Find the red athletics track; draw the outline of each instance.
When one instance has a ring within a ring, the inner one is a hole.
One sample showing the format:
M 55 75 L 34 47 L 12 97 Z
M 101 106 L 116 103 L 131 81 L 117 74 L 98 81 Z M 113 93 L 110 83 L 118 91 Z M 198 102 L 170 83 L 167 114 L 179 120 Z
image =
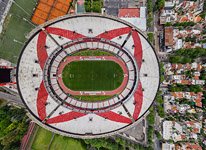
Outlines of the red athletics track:
M 128 70 L 125 64 L 122 60 L 117 58 L 118 57 L 112 56 L 70 56 L 66 58 L 65 61 L 60 63 L 57 74 L 58 81 L 59 85 L 65 93 L 67 93 L 73 95 L 114 95 L 119 93 L 123 91 L 127 84 L 128 80 Z M 124 78 L 122 83 L 117 89 L 110 91 L 74 91 L 65 86 L 63 82 L 62 77 L 61 75 L 63 70 L 66 65 L 73 61 L 81 61 L 83 60 L 106 60 L 113 61 L 120 65 L 120 66 L 122 69 L 124 74 Z

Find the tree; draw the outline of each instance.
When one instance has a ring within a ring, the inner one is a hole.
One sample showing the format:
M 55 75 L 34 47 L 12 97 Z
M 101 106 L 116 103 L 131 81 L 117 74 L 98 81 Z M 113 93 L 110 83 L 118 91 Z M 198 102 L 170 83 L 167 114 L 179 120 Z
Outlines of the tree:
M 28 126 L 27 120 L 27 116 L 25 115 L 25 111 L 22 109 L 16 108 L 12 106 L 7 106 L 7 105 L 0 108 L 0 144 L 3 148 L 4 149 L 10 149 L 14 150 L 15 149 L 19 149 L 20 143 L 21 140 L 27 130 Z
M 169 59 L 171 63 L 181 63 L 185 64 L 186 63 L 190 63 L 194 61 L 194 59 L 198 58 L 199 57 L 206 56 L 206 49 L 202 48 L 192 48 L 190 49 L 180 49 L 172 54 L 170 55 Z
M 165 0 L 157 0 L 156 3 L 156 5 L 159 10 L 163 9 L 165 4 Z

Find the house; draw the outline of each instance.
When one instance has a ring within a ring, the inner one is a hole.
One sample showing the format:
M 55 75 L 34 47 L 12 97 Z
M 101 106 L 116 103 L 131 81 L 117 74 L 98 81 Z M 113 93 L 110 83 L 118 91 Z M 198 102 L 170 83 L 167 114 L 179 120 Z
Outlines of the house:
M 105 13 L 109 15 L 118 16 L 119 10 L 121 8 L 128 8 L 129 3 L 128 0 L 104 0 L 103 6 L 104 4 Z
M 178 150 L 202 150 L 202 147 L 197 143 L 178 143 L 180 144 L 175 144 L 175 149 Z
M 176 98 L 170 94 L 165 95 L 163 96 L 164 102 L 164 110 L 166 113 L 175 114 L 177 113 L 184 114 L 187 112 L 190 113 L 196 113 L 196 110 L 189 105 L 187 104 L 179 104 L 179 103 L 176 99 L 178 98 Z
M 171 143 L 162 143 L 162 150 L 175 150 L 175 144 Z
M 201 121 L 186 121 L 182 122 L 170 121 L 166 120 L 164 121 L 163 122 L 163 139 L 166 140 L 173 140 L 174 142 L 183 141 L 190 139 L 195 139 L 193 140 L 197 141 L 198 134 L 200 133 L 202 128 L 202 124 Z
M 187 112 L 190 113 L 196 113 L 198 109 L 192 106 L 198 106 L 196 107 L 202 108 L 202 104 L 203 94 L 202 92 L 194 93 L 196 92 L 171 92 L 167 94 L 166 93 L 163 97 L 164 101 L 164 110 L 166 113 L 175 114 L 177 113 L 184 114 Z M 180 103 L 183 99 L 187 100 L 185 102 L 180 104 Z M 195 105 L 188 104 L 188 102 L 191 102 Z M 200 111 L 199 108 L 198 111 Z
M 197 92 L 199 93 L 191 92 L 170 92 L 171 97 L 174 99 L 180 100 L 182 99 L 186 99 L 195 103 L 196 106 L 201 107 L 202 107 L 203 92 Z
M 172 50 L 173 42 L 173 27 L 165 27 L 165 33 L 164 31 L 165 35 L 164 33 L 165 41 L 165 49 L 168 53 L 169 52 Z
M 177 17 L 177 13 L 175 13 L 174 9 L 173 9 L 175 5 L 174 1 L 165 1 L 165 6 L 163 10 L 161 10 L 160 17 L 160 24 L 173 23 L 176 21 Z
M 196 79 L 192 80 L 192 84 L 195 85 L 205 85 L 205 80 L 194 80 Z
M 185 137 L 183 134 L 183 129 L 182 125 L 174 121 L 164 121 L 163 124 L 163 139 L 165 140 L 169 140 L 171 139 L 176 142 L 179 141 L 181 141 L 186 138 Z

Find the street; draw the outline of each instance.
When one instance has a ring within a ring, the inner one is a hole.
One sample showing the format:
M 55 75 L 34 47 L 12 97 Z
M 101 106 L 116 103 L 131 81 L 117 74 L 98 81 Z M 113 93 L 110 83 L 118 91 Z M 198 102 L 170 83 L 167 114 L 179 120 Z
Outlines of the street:
M 6 93 L 0 91 L 0 99 L 2 99 L 8 101 L 9 103 L 13 103 L 19 106 L 24 107 L 24 105 L 20 97 L 18 96 L 16 96 Z

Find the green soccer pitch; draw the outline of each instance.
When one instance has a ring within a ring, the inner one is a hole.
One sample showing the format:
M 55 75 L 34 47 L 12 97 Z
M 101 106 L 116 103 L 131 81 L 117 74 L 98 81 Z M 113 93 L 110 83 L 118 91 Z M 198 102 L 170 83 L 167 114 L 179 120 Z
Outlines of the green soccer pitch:
M 96 61 L 74 61 L 66 65 L 62 73 L 62 78 L 65 85 L 66 86 L 70 89 L 76 91 L 110 91 L 115 89 L 119 87 L 121 84 L 123 80 L 123 71 L 121 67 L 116 63 L 112 61 L 107 61 L 103 60 L 99 61 L 95 60 Z

